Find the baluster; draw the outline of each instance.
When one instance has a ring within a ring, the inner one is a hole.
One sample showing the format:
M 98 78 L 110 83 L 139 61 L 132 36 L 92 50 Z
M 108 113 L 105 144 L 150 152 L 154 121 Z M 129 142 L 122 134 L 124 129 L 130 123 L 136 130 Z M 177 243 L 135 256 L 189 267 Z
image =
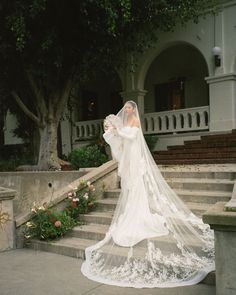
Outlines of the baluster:
M 176 116 L 176 126 L 175 130 L 176 132 L 181 130 L 181 113 L 177 113 Z
M 192 119 L 192 129 L 194 130 L 198 128 L 197 121 L 197 113 L 195 112 L 193 113 L 191 113 Z
M 168 131 L 170 132 L 174 132 L 174 124 L 173 115 L 171 114 L 169 115 L 168 116 L 168 123 L 169 121 L 168 126 Z
M 183 130 L 188 130 L 189 128 L 188 119 L 188 115 L 189 114 L 185 113 L 183 115 Z
M 200 129 L 204 129 L 206 126 L 205 127 L 204 113 L 203 112 L 199 112 L 200 123 L 199 126 Z

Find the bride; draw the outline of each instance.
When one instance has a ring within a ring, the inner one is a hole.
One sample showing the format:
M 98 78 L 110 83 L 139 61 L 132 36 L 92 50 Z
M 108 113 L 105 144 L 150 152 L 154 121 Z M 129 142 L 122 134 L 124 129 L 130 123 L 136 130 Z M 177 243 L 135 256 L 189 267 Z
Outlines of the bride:
M 118 162 L 118 174 L 121 180 L 121 190 L 115 212 L 110 226 L 103 240 L 85 250 L 86 259 L 81 268 L 82 273 L 90 279 L 102 283 L 119 286 L 141 288 L 164 287 L 171 287 L 195 284 L 199 282 L 211 271 L 215 269 L 214 262 L 214 238 L 209 226 L 204 224 L 201 219 L 193 214 L 183 202 L 169 186 L 161 174 L 148 148 L 143 135 L 137 105 L 132 101 L 127 101 L 117 115 L 109 115 L 104 122 L 105 132 L 102 136 L 110 146 L 113 156 Z

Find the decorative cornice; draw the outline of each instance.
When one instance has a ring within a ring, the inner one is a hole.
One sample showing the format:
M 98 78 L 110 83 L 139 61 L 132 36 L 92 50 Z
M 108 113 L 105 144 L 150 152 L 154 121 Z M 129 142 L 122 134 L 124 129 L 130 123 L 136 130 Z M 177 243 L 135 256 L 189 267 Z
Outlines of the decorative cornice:
M 216 83 L 233 80 L 234 81 L 236 81 L 236 74 L 234 73 L 227 73 L 229 74 L 224 74 L 215 76 L 207 77 L 205 79 L 208 84 L 215 83 Z
M 141 90 L 137 89 L 139 90 L 134 90 L 124 91 L 120 92 L 120 95 L 124 98 L 134 98 L 140 95 L 143 96 L 145 96 L 148 91 L 146 90 Z

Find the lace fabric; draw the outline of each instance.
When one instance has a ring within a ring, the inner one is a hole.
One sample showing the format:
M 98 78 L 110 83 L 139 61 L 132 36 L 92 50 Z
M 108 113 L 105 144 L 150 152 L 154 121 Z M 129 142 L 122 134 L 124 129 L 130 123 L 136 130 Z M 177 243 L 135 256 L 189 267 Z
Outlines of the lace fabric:
M 107 284 L 121 286 L 141 288 L 164 287 L 172 287 L 199 283 L 210 271 L 214 270 L 214 239 L 213 232 L 199 217 L 195 216 L 170 187 L 161 174 L 146 144 L 141 127 L 133 127 L 128 125 L 128 118 L 124 108 L 116 115 L 110 115 L 105 120 L 107 129 L 103 136 L 110 146 L 113 156 L 118 162 L 118 174 L 121 179 L 121 191 L 110 227 L 103 240 L 85 250 L 86 259 L 81 268 L 82 273 L 90 279 Z M 129 101 L 134 109 L 134 115 L 140 121 L 137 105 L 133 101 Z

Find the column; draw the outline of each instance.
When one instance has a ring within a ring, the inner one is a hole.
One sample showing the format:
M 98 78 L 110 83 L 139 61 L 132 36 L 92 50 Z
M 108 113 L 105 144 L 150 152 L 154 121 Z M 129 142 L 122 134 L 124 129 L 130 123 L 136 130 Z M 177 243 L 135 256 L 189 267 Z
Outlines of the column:
M 236 274 L 235 270 L 236 256 L 236 212 L 231 212 L 225 211 L 225 202 L 218 202 L 207 211 L 203 216 L 203 221 L 208 224 L 210 224 L 210 227 L 214 230 L 215 246 L 215 253 L 216 275 L 216 295 L 232 295 L 236 294 Z
M 13 211 L 13 200 L 15 196 L 16 192 L 16 191 L 0 187 L 0 252 L 6 250 L 12 249 L 15 248 L 15 227 Z
M 209 98 L 210 116 L 210 120 L 209 125 L 210 131 L 224 131 L 231 130 L 236 128 L 236 74 L 232 73 L 224 74 L 205 78 L 205 79 L 209 85 Z
M 133 90 L 129 91 L 125 91 L 120 93 L 123 99 L 124 104 L 126 102 L 124 101 L 132 100 L 136 102 L 138 106 L 140 116 L 143 116 L 144 112 L 144 98 L 147 92 L 146 90 Z

